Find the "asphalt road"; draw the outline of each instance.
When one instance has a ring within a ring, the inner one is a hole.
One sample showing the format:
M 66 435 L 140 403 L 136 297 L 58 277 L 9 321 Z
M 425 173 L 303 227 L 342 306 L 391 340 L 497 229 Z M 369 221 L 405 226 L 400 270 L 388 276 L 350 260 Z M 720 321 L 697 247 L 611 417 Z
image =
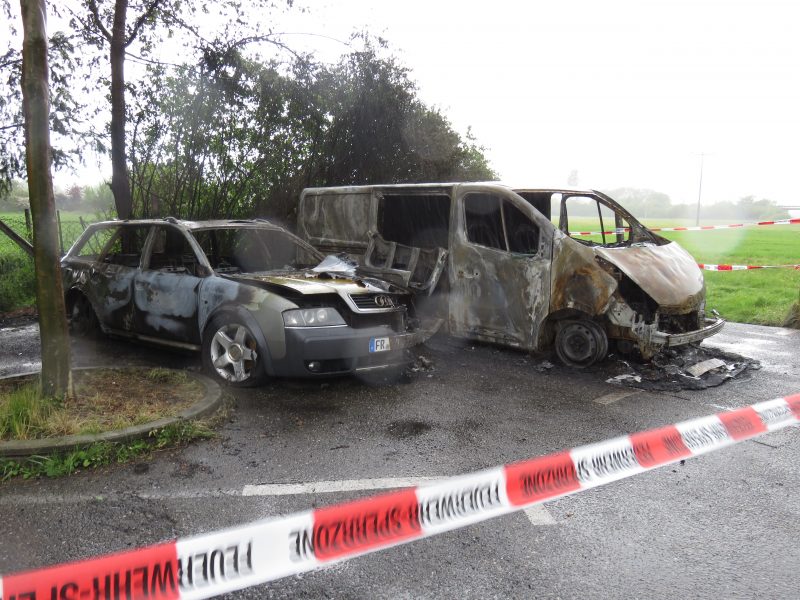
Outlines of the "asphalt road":
M 516 352 L 438 337 L 423 351 L 432 365 L 415 372 L 407 383 L 371 388 L 352 378 L 317 382 L 277 380 L 258 390 L 235 392 L 236 408 L 215 439 L 156 454 L 146 460 L 54 480 L 16 481 L 0 484 L 0 574 L 121 550 L 359 497 L 375 487 L 408 483 L 407 478 L 452 476 L 800 391 L 800 331 L 731 324 L 722 333 L 706 343 L 760 360 L 764 367 L 713 389 L 669 393 L 641 391 L 608 384 L 611 366 L 584 372 L 542 367 L 542 360 Z M 798 598 L 797 569 L 800 562 L 800 431 L 794 427 L 702 457 L 484 523 L 233 594 L 230 598 L 448 598 L 455 597 L 620 598 L 665 596 L 703 598 Z M 116 341 L 100 341 L 75 348 L 77 364 L 154 364 L 196 369 L 197 359 Z M 35 325 L 0 329 L 0 374 L 35 368 L 38 350 Z

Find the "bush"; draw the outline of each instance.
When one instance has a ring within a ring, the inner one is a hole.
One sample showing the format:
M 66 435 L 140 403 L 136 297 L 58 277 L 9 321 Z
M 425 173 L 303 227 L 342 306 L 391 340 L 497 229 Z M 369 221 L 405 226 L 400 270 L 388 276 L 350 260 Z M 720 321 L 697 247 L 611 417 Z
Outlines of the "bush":
M 0 312 L 7 312 L 19 308 L 33 305 L 35 301 L 35 276 L 33 260 L 22 253 L 0 254 Z

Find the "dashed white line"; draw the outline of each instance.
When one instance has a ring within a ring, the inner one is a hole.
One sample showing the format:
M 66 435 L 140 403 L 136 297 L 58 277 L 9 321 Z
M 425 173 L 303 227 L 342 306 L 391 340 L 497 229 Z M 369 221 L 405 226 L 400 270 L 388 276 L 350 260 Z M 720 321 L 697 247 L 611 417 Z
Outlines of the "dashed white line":
M 541 505 L 534 505 L 523 510 L 528 519 L 533 526 L 546 526 L 555 525 L 556 523 L 555 519 L 551 516 L 549 512 L 545 506 L 540 504 Z
M 411 487 L 439 480 L 441 478 L 427 477 L 408 477 L 406 478 L 384 478 L 336 481 L 326 481 L 292 484 L 274 484 L 246 485 L 242 491 L 242 496 L 277 496 L 343 492 L 356 491 L 393 489 Z

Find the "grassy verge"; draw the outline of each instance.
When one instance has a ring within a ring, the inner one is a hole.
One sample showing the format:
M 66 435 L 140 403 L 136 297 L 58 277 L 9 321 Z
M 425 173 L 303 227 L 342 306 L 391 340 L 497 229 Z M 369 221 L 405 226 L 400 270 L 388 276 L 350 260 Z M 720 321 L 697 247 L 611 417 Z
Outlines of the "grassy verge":
M 5 384 L 0 389 L 0 440 L 25 440 L 77 434 L 91 434 L 122 429 L 163 418 L 176 416 L 203 395 L 203 386 L 183 373 L 160 368 L 148 369 L 75 371 L 74 376 L 75 396 L 62 403 L 42 396 L 37 383 L 19 384 Z
M 76 371 L 76 397 L 62 403 L 43 396 L 36 383 L 14 384 L 6 382 L 0 390 L 0 440 L 40 439 L 54 436 L 105 432 L 154 421 L 164 417 L 175 416 L 198 399 L 203 394 L 203 386 L 183 373 L 160 368 L 146 369 Z M 195 439 L 213 437 L 212 422 L 182 421 L 153 431 L 148 438 L 126 443 L 98 442 L 73 450 L 21 459 L 0 459 L 0 482 L 15 477 L 60 476 L 87 469 L 128 461 L 162 448 L 183 444 Z
M 215 434 L 208 424 L 200 422 L 181 422 L 151 432 L 150 438 L 127 443 L 95 443 L 79 449 L 42 456 L 32 456 L 22 459 L 8 459 L 0 458 L 0 481 L 5 481 L 17 477 L 25 479 L 43 476 L 56 477 L 68 475 L 82 470 L 91 469 L 117 463 L 123 463 L 144 456 L 156 450 L 185 444 L 193 440 L 213 437 Z

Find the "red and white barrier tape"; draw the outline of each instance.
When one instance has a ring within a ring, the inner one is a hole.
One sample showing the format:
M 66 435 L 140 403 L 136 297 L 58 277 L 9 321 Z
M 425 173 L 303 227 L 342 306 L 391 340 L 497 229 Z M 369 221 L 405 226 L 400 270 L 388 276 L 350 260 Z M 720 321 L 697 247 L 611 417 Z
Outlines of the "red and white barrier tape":
M 668 227 L 650 227 L 649 230 L 655 232 L 704 231 L 747 227 L 756 226 L 783 225 L 789 225 L 800 224 L 800 217 L 793 219 L 789 219 L 770 221 L 765 221 L 735 224 L 712 225 L 706 226 Z M 628 232 L 630 228 L 619 228 L 608 231 L 600 232 L 585 232 L 571 231 L 568 235 L 575 236 L 608 235 L 624 234 Z
M 569 494 L 576 493 L 774 431 L 800 422 L 800 393 L 735 410 L 659 428 L 430 484 L 300 513 L 112 555 L 0 577 L 0 600 L 25 600 L 97 598 L 202 599 L 306 571 L 377 550 L 459 528 Z
M 701 269 L 711 271 L 739 271 L 746 270 L 769 269 L 789 268 L 790 269 L 800 270 L 800 264 L 774 265 L 741 265 L 719 264 L 710 264 L 698 263 L 698 267 Z

